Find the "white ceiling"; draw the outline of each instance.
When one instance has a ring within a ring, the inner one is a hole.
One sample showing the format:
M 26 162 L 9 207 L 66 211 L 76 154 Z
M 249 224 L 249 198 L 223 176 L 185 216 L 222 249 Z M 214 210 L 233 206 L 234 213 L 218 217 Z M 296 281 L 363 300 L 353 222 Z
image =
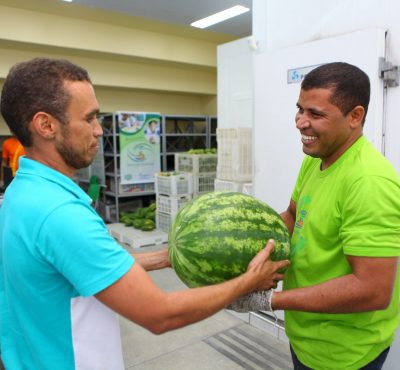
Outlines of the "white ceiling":
M 92 7 L 120 12 L 129 15 L 144 17 L 154 19 L 165 22 L 183 25 L 188 25 L 192 22 L 228 8 L 237 5 L 242 5 L 251 9 L 252 5 L 252 0 L 73 0 L 73 3 L 88 7 Z M 242 37 L 251 35 L 252 13 L 251 11 L 207 28 L 207 30 Z

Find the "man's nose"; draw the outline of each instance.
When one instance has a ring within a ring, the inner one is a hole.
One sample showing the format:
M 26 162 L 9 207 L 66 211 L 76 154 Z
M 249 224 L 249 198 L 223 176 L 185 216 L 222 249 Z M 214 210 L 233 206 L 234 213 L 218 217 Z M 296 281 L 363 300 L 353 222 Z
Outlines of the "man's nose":
M 296 116 L 295 120 L 296 124 L 296 128 L 299 129 L 303 129 L 309 126 L 310 124 L 310 122 L 307 116 L 303 114 L 297 113 Z
M 94 134 L 97 138 L 98 137 L 103 135 L 103 130 L 102 126 L 98 120 L 97 118 L 96 121 L 96 125 L 94 129 Z

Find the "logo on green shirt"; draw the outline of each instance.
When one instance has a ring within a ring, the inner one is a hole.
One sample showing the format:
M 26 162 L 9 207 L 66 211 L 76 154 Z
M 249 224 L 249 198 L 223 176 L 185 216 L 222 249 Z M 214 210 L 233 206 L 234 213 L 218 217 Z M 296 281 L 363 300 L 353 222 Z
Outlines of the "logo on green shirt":
M 301 234 L 305 218 L 306 218 L 308 213 L 307 208 L 311 201 L 311 197 L 307 195 L 301 198 L 298 204 L 299 211 L 297 213 L 294 232 L 293 233 L 292 242 L 291 255 L 293 256 L 298 253 L 306 247 L 306 241 Z

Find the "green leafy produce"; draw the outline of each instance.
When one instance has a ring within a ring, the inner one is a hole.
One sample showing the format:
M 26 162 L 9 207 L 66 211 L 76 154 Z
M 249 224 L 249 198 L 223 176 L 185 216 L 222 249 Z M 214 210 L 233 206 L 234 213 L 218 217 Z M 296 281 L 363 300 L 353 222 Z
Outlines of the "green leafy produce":
M 188 151 L 186 152 L 189 154 L 193 154 L 197 155 L 202 154 L 215 154 L 217 153 L 217 149 L 215 148 L 210 148 L 206 149 L 191 149 Z
M 131 212 L 120 212 L 120 222 L 124 224 L 125 226 L 129 227 L 131 226 L 137 229 L 145 231 L 150 231 L 155 229 L 156 204 L 152 203 L 149 207 L 138 208 Z
M 141 229 L 142 225 L 143 227 L 144 221 L 143 219 L 137 219 L 132 221 L 132 226 L 135 228 Z
M 154 211 L 148 211 L 146 215 L 146 219 L 149 219 L 154 221 L 155 220 L 156 212 Z
M 144 221 L 143 219 L 143 223 L 140 228 L 143 231 L 150 231 L 155 229 L 155 223 L 154 221 L 149 219 L 145 219 Z

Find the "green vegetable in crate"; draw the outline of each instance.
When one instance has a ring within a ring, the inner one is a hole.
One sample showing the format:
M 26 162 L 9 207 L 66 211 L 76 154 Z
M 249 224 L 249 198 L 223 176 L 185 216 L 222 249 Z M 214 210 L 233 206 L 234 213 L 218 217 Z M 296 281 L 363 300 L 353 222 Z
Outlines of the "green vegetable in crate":
M 155 221 L 156 212 L 154 211 L 148 211 L 146 214 L 146 219 L 149 219 Z
M 203 154 L 205 153 L 205 149 L 191 149 L 186 153 L 191 154 Z
M 140 228 L 143 231 L 151 231 L 155 229 L 155 222 L 153 220 L 147 219 L 145 219 L 144 218 L 143 223 Z
M 147 212 L 147 208 L 138 208 L 136 211 L 137 216 L 140 218 L 145 218 Z
M 127 220 L 130 218 L 126 215 L 120 215 L 120 221 L 123 222 L 126 220 Z
M 132 226 L 134 220 L 138 219 L 138 217 L 135 212 L 131 212 L 133 213 L 124 213 L 120 215 L 120 222 L 124 223 L 125 226 Z
M 141 229 L 141 228 L 143 225 L 144 224 L 144 220 L 142 219 L 136 219 L 132 221 L 132 226 L 135 228 Z
M 153 231 L 155 228 L 155 226 L 143 225 L 141 228 L 142 231 Z
M 155 211 L 156 209 L 156 203 L 152 203 L 148 208 L 149 211 Z
M 274 261 L 290 258 L 290 235 L 282 219 L 273 209 L 263 202 L 245 194 L 233 192 L 212 192 L 201 196 L 188 203 L 178 212 L 170 229 L 168 241 L 169 255 L 171 263 L 178 276 L 187 286 L 192 287 L 207 285 L 223 282 L 245 272 L 250 261 L 266 244 L 269 239 L 275 239 L 275 249 L 271 256 Z
M 121 220 L 124 225 L 128 227 L 128 226 L 132 226 L 133 225 L 133 221 L 135 220 L 128 219 L 125 219 Z

